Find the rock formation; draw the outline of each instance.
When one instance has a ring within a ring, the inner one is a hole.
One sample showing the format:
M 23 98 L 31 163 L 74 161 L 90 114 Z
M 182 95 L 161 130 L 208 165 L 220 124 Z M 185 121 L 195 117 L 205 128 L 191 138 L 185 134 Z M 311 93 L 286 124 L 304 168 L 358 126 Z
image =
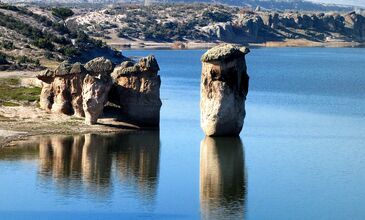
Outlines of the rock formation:
M 242 129 L 245 115 L 245 101 L 248 89 L 249 78 L 247 74 L 247 70 L 245 60 L 245 55 L 250 51 L 246 48 L 241 48 L 228 44 L 222 44 L 207 51 L 202 57 L 201 98 L 200 104 L 201 112 L 201 126 L 206 135 L 211 136 L 238 136 Z
M 47 70 L 37 76 L 42 82 L 42 90 L 40 98 L 40 107 L 50 112 L 61 113 L 65 114 L 70 115 L 74 114 L 78 116 L 83 116 L 84 112 L 82 108 L 82 99 L 81 95 L 82 89 L 82 82 L 86 74 L 86 71 L 80 63 L 76 63 L 72 65 L 67 62 L 62 62 L 55 71 Z
M 48 70 L 38 75 L 37 78 L 42 80 L 42 91 L 40 97 L 40 107 L 46 111 L 71 115 L 82 116 L 80 117 L 86 116 L 85 122 L 88 124 L 94 124 L 101 113 L 104 105 L 107 100 L 108 95 L 112 82 L 110 75 L 113 69 L 111 61 L 104 58 L 96 58 L 88 62 L 84 67 L 81 63 L 70 64 L 66 62 L 61 63 L 55 71 Z
M 158 127 L 159 125 L 161 103 L 160 96 L 160 90 L 161 80 L 158 74 L 159 66 L 154 56 L 149 56 L 140 59 L 138 63 L 135 63 L 131 61 L 125 61 L 113 71 L 112 76 L 114 83 L 112 90 L 109 95 L 109 100 L 120 107 L 120 115 L 127 121 L 136 125 L 146 127 Z
M 102 114 L 104 106 L 108 100 L 108 94 L 110 90 L 113 83 L 110 74 L 113 70 L 113 65 L 111 61 L 104 58 L 96 58 L 86 63 L 85 67 L 88 72 L 83 82 L 82 96 L 83 98 L 83 107 L 85 114 L 85 120 L 86 124 L 96 124 L 98 117 Z

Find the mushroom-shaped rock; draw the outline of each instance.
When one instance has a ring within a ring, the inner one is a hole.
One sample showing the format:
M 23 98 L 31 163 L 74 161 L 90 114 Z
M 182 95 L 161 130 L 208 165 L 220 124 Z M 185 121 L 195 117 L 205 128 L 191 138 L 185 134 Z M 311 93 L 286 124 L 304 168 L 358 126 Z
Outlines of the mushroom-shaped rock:
M 80 105 L 81 94 L 82 88 L 82 81 L 87 71 L 78 62 L 72 65 L 67 62 L 63 62 L 57 67 L 55 71 L 46 70 L 38 75 L 36 77 L 42 81 L 42 91 L 40 97 L 40 107 L 45 110 L 51 112 L 67 114 L 69 115 L 74 114 L 78 116 L 83 116 L 82 104 Z
M 161 80 L 158 74 L 159 68 L 158 64 L 154 56 L 149 56 L 140 59 L 138 63 L 134 63 L 130 61 L 125 61 L 118 67 L 114 69 L 112 76 L 114 83 L 113 88 L 109 96 L 109 100 L 120 107 L 120 114 L 122 118 L 130 123 L 143 127 L 158 127 L 159 125 L 161 103 L 160 96 L 160 90 Z
M 201 117 L 201 127 L 207 136 L 238 136 L 242 129 L 245 115 L 245 100 L 248 92 L 249 78 L 247 74 L 247 69 L 245 59 L 245 55 L 249 52 L 249 48 L 241 48 L 228 44 L 221 44 L 209 50 L 202 56 L 201 97 L 200 103 Z
M 113 65 L 111 61 L 107 59 L 100 57 L 102 58 L 96 58 L 92 60 L 85 64 L 85 68 L 87 69 L 88 73 L 83 81 L 82 92 L 83 102 L 83 109 L 85 113 L 85 123 L 91 125 L 96 123 L 98 118 L 102 113 L 105 105 L 108 99 L 108 94 L 112 85 L 112 79 L 110 74 L 113 70 Z
M 84 117 L 87 124 L 95 124 L 102 111 L 107 100 L 108 94 L 112 84 L 112 79 L 110 74 L 113 70 L 113 65 L 111 61 L 102 57 L 89 61 L 84 67 L 81 63 L 71 64 L 67 62 L 62 63 L 53 71 L 48 70 L 41 73 L 37 76 L 42 82 L 42 91 L 40 97 L 40 107 L 50 112 L 61 113 L 69 115 L 73 114 L 77 116 Z

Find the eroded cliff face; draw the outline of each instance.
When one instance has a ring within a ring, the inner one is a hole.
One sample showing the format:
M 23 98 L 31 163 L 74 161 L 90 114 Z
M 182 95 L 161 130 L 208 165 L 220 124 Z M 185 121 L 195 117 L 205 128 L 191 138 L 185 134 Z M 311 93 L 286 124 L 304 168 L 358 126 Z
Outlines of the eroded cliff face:
M 353 12 L 345 14 L 333 13 L 292 13 L 288 12 L 284 13 L 272 12 L 251 12 L 247 11 L 237 15 L 232 21 L 218 23 L 212 24 L 202 28 L 203 32 L 218 40 L 226 42 L 245 43 L 257 42 L 278 41 L 293 39 L 303 39 L 320 42 L 332 39 L 347 41 L 365 42 L 365 16 Z
M 154 56 L 149 56 L 140 59 L 137 63 L 130 61 L 125 61 L 113 71 L 112 76 L 114 83 L 112 91 L 109 95 L 111 102 L 120 106 L 120 114 L 123 118 L 123 119 L 139 126 L 155 127 L 159 127 L 160 111 L 162 103 L 160 97 L 160 90 L 161 80 L 158 74 L 159 66 Z
M 200 106 L 201 110 L 201 127 L 207 136 L 238 136 L 242 129 L 245 115 L 245 101 L 248 89 L 249 78 L 247 74 L 247 70 L 245 60 L 245 55 L 250 51 L 246 48 L 241 48 L 228 44 L 224 44 L 215 47 L 207 51 L 202 57 L 201 96 Z
M 85 115 L 85 123 L 90 124 L 95 124 L 97 119 L 102 112 L 103 107 L 107 100 L 108 94 L 112 84 L 112 80 L 110 74 L 113 70 L 113 65 L 110 60 L 100 57 L 90 61 L 83 66 L 81 63 L 77 63 L 71 64 L 67 62 L 62 62 L 55 71 L 48 70 L 38 75 L 38 79 L 42 80 L 42 91 L 40 97 L 40 107 L 49 112 L 59 113 L 84 117 Z

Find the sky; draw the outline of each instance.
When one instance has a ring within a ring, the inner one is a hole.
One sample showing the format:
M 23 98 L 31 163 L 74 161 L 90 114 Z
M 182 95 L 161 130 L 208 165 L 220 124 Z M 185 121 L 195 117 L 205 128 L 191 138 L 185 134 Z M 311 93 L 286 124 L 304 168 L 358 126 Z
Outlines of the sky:
M 335 4 L 352 5 L 365 7 L 365 0 L 309 0 L 313 2 L 330 3 Z

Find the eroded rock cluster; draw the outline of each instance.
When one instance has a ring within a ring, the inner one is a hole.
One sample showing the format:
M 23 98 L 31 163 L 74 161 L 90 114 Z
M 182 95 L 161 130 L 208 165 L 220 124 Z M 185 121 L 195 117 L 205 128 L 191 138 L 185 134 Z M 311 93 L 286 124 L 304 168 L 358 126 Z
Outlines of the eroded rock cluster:
M 159 126 L 160 110 L 162 103 L 160 99 L 160 90 L 161 80 L 158 74 L 159 66 L 154 56 L 149 56 L 140 59 L 138 63 L 134 63 L 130 61 L 125 61 L 118 67 L 113 70 L 112 77 L 115 83 L 114 83 L 112 91 L 110 94 L 110 101 L 120 106 L 121 115 L 125 117 L 125 119 L 135 124 L 146 126 Z
M 42 90 L 40 98 L 40 107 L 49 112 L 85 117 L 85 124 L 95 124 L 102 113 L 105 105 L 108 101 L 110 96 L 112 101 L 120 107 L 119 115 L 123 118 L 130 118 L 134 120 L 148 125 L 155 126 L 159 126 L 159 114 L 161 103 L 159 92 L 161 81 L 158 73 L 159 67 L 156 60 L 152 55 L 148 57 L 143 58 L 137 63 L 130 61 L 123 62 L 120 67 L 114 68 L 113 63 L 109 60 L 102 57 L 96 58 L 83 65 L 80 63 L 73 64 L 66 62 L 61 63 L 55 71 L 48 70 L 38 75 L 38 79 L 42 80 Z
M 112 80 L 110 74 L 113 70 L 113 65 L 111 61 L 104 58 L 95 58 L 84 65 L 77 63 L 71 64 L 67 62 L 61 63 L 55 71 L 48 70 L 38 75 L 38 79 L 42 80 L 42 90 L 40 98 L 40 107 L 50 112 L 61 113 L 69 115 L 74 115 L 84 117 L 87 124 L 95 124 L 103 109 L 103 107 L 107 100 L 108 94 L 112 84 Z
M 245 101 L 248 91 L 249 79 L 245 60 L 245 56 L 250 50 L 246 48 L 241 48 L 228 44 L 222 44 L 209 50 L 202 56 L 201 97 L 200 105 L 201 113 L 201 127 L 207 136 L 237 136 L 241 131 L 243 126 L 245 114 Z

